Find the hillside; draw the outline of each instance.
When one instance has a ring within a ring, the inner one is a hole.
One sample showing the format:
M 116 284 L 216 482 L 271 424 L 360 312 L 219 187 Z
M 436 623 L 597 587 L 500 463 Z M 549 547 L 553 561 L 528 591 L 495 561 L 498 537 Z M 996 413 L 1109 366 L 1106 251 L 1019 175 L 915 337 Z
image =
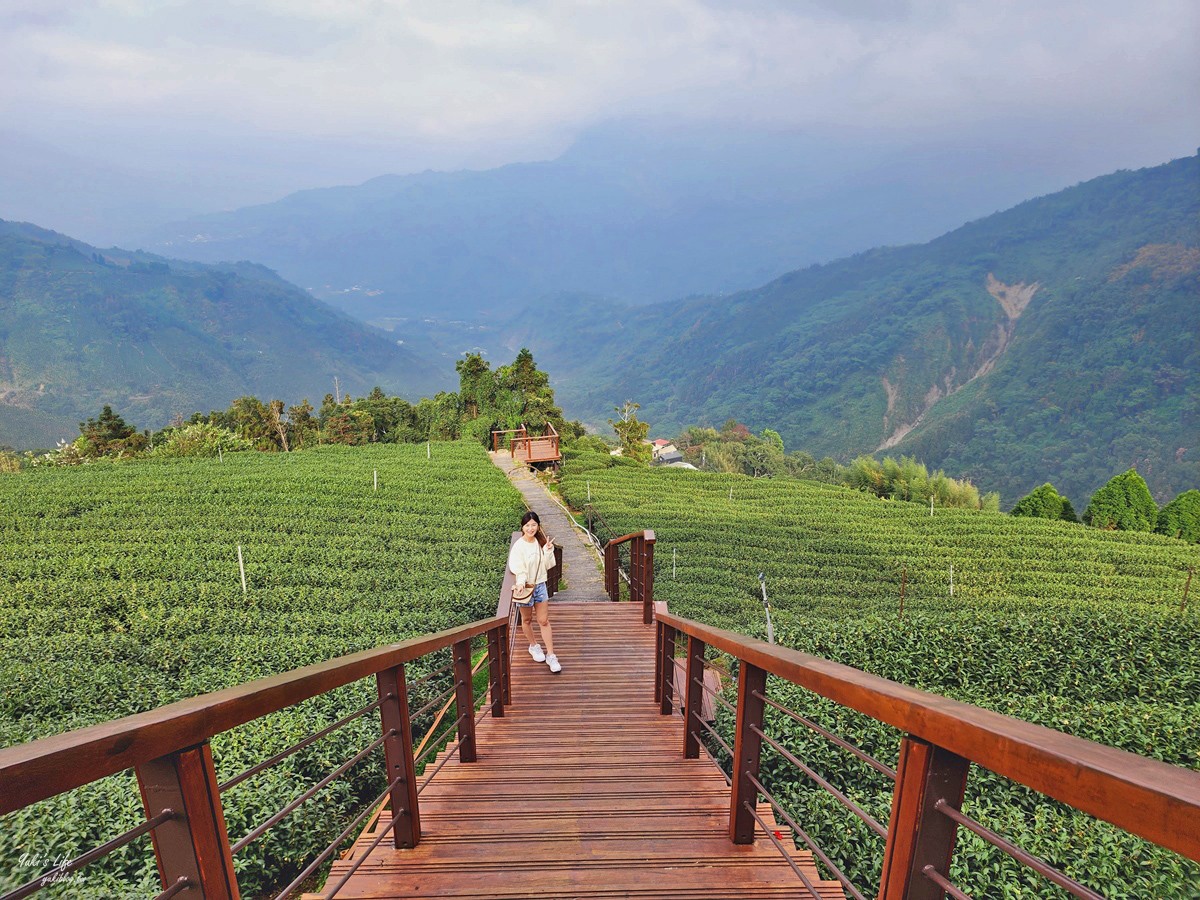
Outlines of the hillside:
M 784 276 L 766 286 L 734 295 L 638 308 L 563 302 L 553 329 L 527 316 L 500 333 L 501 343 L 529 346 L 554 376 L 566 413 L 603 425 L 615 402 L 635 398 L 657 435 L 670 435 L 685 424 L 720 424 L 728 418 L 781 432 L 788 447 L 842 459 L 879 451 L 916 454 L 927 463 L 1001 493 L 1007 504 L 1048 479 L 1080 502 L 1115 472 L 1137 465 L 1160 502 L 1200 481 L 1200 156 L 1149 169 L 1115 173 L 979 220 L 924 245 L 879 249 Z
M 336 375 L 343 393 L 365 394 L 375 383 L 393 392 L 418 397 L 433 385 L 425 363 L 390 337 L 331 309 L 261 266 L 249 264 L 210 266 L 115 249 L 101 250 L 31 225 L 0 222 L 0 446 L 43 447 L 78 434 L 78 423 L 109 403 L 139 427 L 163 427 L 175 415 L 226 407 L 235 398 L 249 393 L 297 402 L 306 395 L 316 403 L 333 389 Z
M 208 460 L 176 460 L 27 471 L 0 478 L 0 748 L 48 736 L 487 616 L 494 611 L 511 530 L 524 509 L 520 496 L 476 444 L 436 443 L 428 457 L 425 446 L 326 447 L 289 454 L 239 453 Z M 145 820 L 134 775 L 127 771 L 5 817 L 5 835 L 25 837 L 0 842 L 0 891 L 12 890 L 31 876 L 19 859 L 27 844 L 74 856 Z M 382 757 L 374 753 L 315 802 L 251 845 L 237 858 L 243 897 L 272 896 L 344 827 L 383 779 Z M 236 839 L 324 776 L 379 735 L 379 721 L 368 714 L 222 797 L 229 832 Z M 375 680 L 370 678 L 213 737 L 212 750 L 221 778 L 230 777 L 374 700 Z M 85 893 L 69 882 L 49 896 L 77 898 L 151 897 L 158 889 L 153 850 L 146 839 L 87 868 Z M 446 675 L 421 686 L 418 679 L 445 659 L 434 655 L 409 666 L 414 713 L 445 689 Z M 419 735 L 431 726 L 440 700 L 413 723 Z M 238 544 L 244 549 L 247 593 L 239 579 Z
M 296 192 L 277 202 L 192 218 L 144 235 L 145 244 L 163 253 L 206 261 L 252 258 L 358 318 L 379 324 L 409 316 L 495 320 L 560 292 L 581 292 L 639 303 L 749 288 L 804 264 L 827 260 L 880 243 L 927 239 L 970 217 L 1006 206 L 1042 187 L 1044 175 L 1028 172 L 987 179 L 967 177 L 973 166 L 1011 167 L 964 154 L 951 147 L 902 149 L 830 144 L 805 135 L 684 133 L 617 126 L 589 133 L 555 160 L 515 164 L 489 170 L 386 175 L 359 185 Z
M 1179 609 L 1196 547 L 1170 538 L 968 510 L 940 510 L 933 516 L 920 504 L 876 499 L 851 489 L 801 481 L 625 466 L 591 469 L 583 459 L 566 463 L 562 496 L 574 506 L 590 502 L 616 535 L 649 528 L 656 535 L 654 593 L 676 614 L 764 639 L 768 631 L 758 573 L 764 574 L 777 643 L 942 695 L 1190 769 L 1200 769 L 1200 656 L 1197 652 L 1197 607 Z M 1187 861 L 976 767 L 968 780 L 967 809 L 1022 848 L 1065 869 L 1103 896 L 1193 900 L 1200 863 Z M 877 883 L 884 843 L 796 768 L 764 758 L 765 784 L 860 886 Z M 768 719 L 767 732 L 785 736 L 788 748 L 883 822 L 891 807 L 894 785 L 818 735 L 782 717 Z M 1009 897 L 1065 897 L 965 830 L 959 836 L 955 883 L 970 896 Z M 772 697 L 890 765 L 896 762 L 900 733 L 779 680 L 768 689 Z M 718 717 L 724 740 L 733 742 L 733 721 Z M 727 752 L 711 741 L 709 747 L 724 762 Z

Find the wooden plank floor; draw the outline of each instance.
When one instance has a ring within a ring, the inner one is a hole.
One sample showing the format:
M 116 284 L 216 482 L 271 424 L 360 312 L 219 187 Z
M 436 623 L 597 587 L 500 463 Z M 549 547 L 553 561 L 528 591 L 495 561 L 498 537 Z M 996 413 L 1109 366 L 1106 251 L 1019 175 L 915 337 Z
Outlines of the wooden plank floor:
M 795 898 L 811 896 L 766 836 L 751 846 L 734 846 L 727 838 L 729 789 L 723 775 L 709 759 L 687 760 L 682 757 L 682 719 L 660 715 L 653 700 L 654 630 L 640 622 L 641 609 L 633 605 L 553 602 L 551 613 L 556 649 L 564 669 L 558 676 L 530 659 L 519 634 L 512 673 L 512 702 L 502 719 L 483 718 L 477 733 L 478 761 L 472 764 L 448 763 L 420 796 L 422 842 L 413 850 L 395 850 L 386 838 L 336 896 L 340 898 L 583 898 L 599 900 L 610 898 Z M 820 882 L 809 853 L 796 850 L 794 856 L 826 898 L 844 898 L 837 882 Z M 345 860 L 335 863 L 327 884 L 333 885 L 375 837 L 373 828 L 362 834 Z M 768 806 L 759 811 L 774 826 Z

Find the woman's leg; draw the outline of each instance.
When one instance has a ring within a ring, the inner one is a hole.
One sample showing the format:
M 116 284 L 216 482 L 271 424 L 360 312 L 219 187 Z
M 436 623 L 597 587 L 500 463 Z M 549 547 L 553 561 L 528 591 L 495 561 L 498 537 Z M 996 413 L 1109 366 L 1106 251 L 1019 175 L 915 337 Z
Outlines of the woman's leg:
M 534 634 L 532 626 L 532 621 L 534 617 L 534 607 L 524 606 L 520 608 L 520 625 L 523 633 L 529 645 L 532 646 L 537 643 Z
M 549 622 L 549 600 L 534 604 L 536 612 L 540 633 L 545 645 L 547 656 L 554 655 L 552 631 Z

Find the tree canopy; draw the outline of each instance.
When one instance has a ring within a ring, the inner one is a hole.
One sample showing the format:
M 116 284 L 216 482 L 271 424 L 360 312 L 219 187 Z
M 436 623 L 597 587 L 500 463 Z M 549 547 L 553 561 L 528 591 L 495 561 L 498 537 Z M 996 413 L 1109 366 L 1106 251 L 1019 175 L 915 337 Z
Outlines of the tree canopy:
M 1113 477 L 1093 495 L 1083 516 L 1084 522 L 1098 528 L 1148 532 L 1154 530 L 1158 516 L 1158 510 L 1145 481 L 1136 469 L 1132 468 Z

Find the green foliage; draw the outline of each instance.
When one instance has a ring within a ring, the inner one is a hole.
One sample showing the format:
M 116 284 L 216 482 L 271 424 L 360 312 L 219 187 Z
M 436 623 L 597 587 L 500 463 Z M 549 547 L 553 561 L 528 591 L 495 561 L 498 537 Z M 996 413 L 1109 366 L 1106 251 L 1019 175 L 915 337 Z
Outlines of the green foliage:
M 1200 660 L 1195 639 L 1199 613 L 1178 607 L 1195 547 L 1157 535 L 1080 528 L 1059 520 L 1014 517 L 961 508 L 935 510 L 807 480 L 765 479 L 668 469 L 606 468 L 578 472 L 568 459 L 562 481 L 563 496 L 576 507 L 585 503 L 589 484 L 593 505 L 618 534 L 650 527 L 657 533 L 655 595 L 678 614 L 763 639 L 766 630 L 757 574 L 764 572 L 779 643 L 919 688 L 1190 769 L 1200 770 Z M 1192 900 L 1200 866 L 975 767 L 969 779 L 966 810 L 1032 853 L 1048 859 L 1105 896 Z M 883 843 L 812 782 L 769 750 L 763 750 L 763 781 L 868 896 L 879 878 Z M 769 710 L 767 731 L 878 819 L 887 822 L 893 785 L 817 734 Z M 1053 888 L 993 848 L 961 834 L 952 879 L 972 896 L 1059 897 Z M 768 695 L 894 766 L 900 737 L 895 730 L 801 689 L 770 679 Z M 722 711 L 717 724 L 728 740 L 730 724 Z M 954 596 L 949 591 L 949 565 L 954 569 Z
M 170 428 L 161 433 L 161 442 L 155 444 L 152 452 L 155 457 L 216 457 L 224 453 L 254 450 L 253 444 L 228 429 L 204 422 L 197 422 L 181 426 Z
M 618 415 L 618 419 L 608 419 L 616 434 L 624 456 L 628 459 L 641 463 L 649 463 L 653 452 L 651 446 L 646 442 L 650 425 L 639 420 L 636 414 L 641 405 L 628 400 L 621 406 L 613 408 Z
M 1154 530 L 1158 515 L 1158 510 L 1144 480 L 1136 470 L 1132 468 L 1112 478 L 1094 494 L 1083 516 L 1084 522 L 1097 528 L 1148 532 Z
M 218 458 L 150 459 L 117 466 L 100 462 L 69 469 L 35 469 L 0 480 L 0 746 L 8 746 L 147 710 L 178 700 L 488 616 L 495 610 L 509 534 L 525 507 L 518 494 L 476 444 L 418 446 L 325 447 L 291 454 L 237 453 Z M 143 821 L 138 789 L 131 774 L 113 777 L 4 817 L 0 824 L 0 893 L 37 874 L 18 864 L 21 853 L 74 856 Z M 381 788 L 383 759 L 377 751 L 246 849 L 235 860 L 244 897 L 264 896 L 299 872 Z M 222 795 L 230 835 L 235 841 L 380 735 L 378 716 L 365 716 Z M 225 780 L 376 699 L 373 678 L 215 736 L 212 745 L 219 779 Z M 64 884 L 49 897 L 150 897 L 158 890 L 152 845 L 147 837 L 85 869 L 83 884 Z M 443 676 L 414 691 L 414 710 L 448 687 Z M 410 683 L 448 662 L 444 654 L 410 668 Z M 236 548 L 242 544 L 249 592 L 242 595 Z M 415 724 L 419 733 L 430 726 L 432 711 Z M 212 425 L 181 428 L 211 434 Z
M 364 393 L 375 382 L 419 394 L 437 386 L 429 367 L 396 341 L 333 311 L 264 268 L 247 264 L 209 266 L 116 249 L 103 251 L 32 226 L 0 221 L 0 354 L 11 377 L 0 403 L 0 441 L 22 448 L 47 447 L 72 434 L 77 423 L 107 403 L 131 420 L 156 429 L 192 410 L 212 409 L 241 394 L 319 396 L 339 377 L 342 388 Z
M 115 413 L 110 405 L 105 404 L 99 416 L 79 424 L 81 435 L 75 442 L 75 446 L 81 456 L 90 459 L 108 456 L 118 458 L 137 454 L 148 446 L 147 436 L 138 433 L 136 428 L 127 424 L 121 416 Z
M 1139 460 L 1157 501 L 1198 486 L 1196 410 L 1200 408 L 1200 255 L 1195 224 L 1200 213 L 1200 155 L 1153 168 L 1105 176 L 969 224 L 925 245 L 879 249 L 787 274 L 769 284 L 733 295 L 612 311 L 610 329 L 597 328 L 593 309 L 572 310 L 554 332 L 555 371 L 573 391 L 563 397 L 596 422 L 605 417 L 609 397 L 637 395 L 655 428 L 668 434 L 690 423 L 716 426 L 733 415 L 754 429 L 775 428 L 787 445 L 844 462 L 882 446 L 1016 499 L 1048 479 L 1069 496 L 1088 497 L 1113 473 L 1113 460 Z M 1014 317 L 997 301 L 997 282 L 1030 295 L 1028 305 Z
M 1016 503 L 1010 513 L 1014 516 L 1053 519 L 1076 523 L 1078 519 L 1072 506 L 1067 498 L 1060 496 L 1052 484 L 1047 483 L 1035 489 Z
M 1200 490 L 1193 489 L 1182 493 L 1160 510 L 1155 529 L 1157 533 L 1174 537 L 1194 543 L 1200 542 Z

